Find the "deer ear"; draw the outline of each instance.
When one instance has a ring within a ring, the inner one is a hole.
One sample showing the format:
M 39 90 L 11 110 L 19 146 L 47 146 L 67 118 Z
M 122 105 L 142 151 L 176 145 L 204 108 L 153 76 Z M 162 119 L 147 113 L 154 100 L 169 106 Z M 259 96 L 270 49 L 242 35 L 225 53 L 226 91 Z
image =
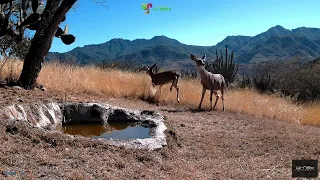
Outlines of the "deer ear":
M 205 54 L 202 58 L 204 61 L 206 57 L 206 56 Z
M 156 63 L 149 68 L 152 69 L 156 66 L 156 65 Z
M 191 53 L 191 58 L 194 62 L 196 59 L 196 57 L 192 54 Z

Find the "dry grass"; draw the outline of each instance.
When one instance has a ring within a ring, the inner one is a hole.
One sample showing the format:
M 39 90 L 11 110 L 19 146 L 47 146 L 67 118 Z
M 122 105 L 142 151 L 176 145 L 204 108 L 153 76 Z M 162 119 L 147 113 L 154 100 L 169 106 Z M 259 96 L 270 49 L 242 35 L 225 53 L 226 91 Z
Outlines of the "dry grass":
M 150 77 L 145 73 L 138 73 L 126 72 L 118 70 L 103 70 L 92 66 L 82 67 L 78 67 L 67 65 L 62 65 L 58 63 L 50 63 L 44 65 L 38 79 L 39 83 L 44 85 L 48 90 L 66 93 L 86 93 L 98 95 L 104 95 L 107 97 L 119 97 L 135 99 L 140 99 L 158 103 L 164 105 L 169 105 L 184 108 L 197 108 L 201 95 L 201 85 L 199 80 L 182 79 L 179 83 L 180 89 L 180 105 L 176 101 L 176 92 L 174 88 L 172 93 L 168 90 L 170 85 L 163 86 L 161 95 L 157 88 L 152 88 Z M 255 91 L 248 89 L 240 89 L 225 92 L 225 106 L 228 111 L 239 112 L 257 116 L 261 116 L 280 119 L 305 124 L 320 125 L 320 104 L 311 104 L 300 106 L 293 103 L 288 99 L 280 98 L 275 96 L 260 94 Z M 2 73 L 6 77 L 13 73 L 17 75 L 21 71 L 22 65 L 21 61 L 16 61 L 12 64 L 8 64 L 3 68 Z M 208 91 L 203 103 L 203 108 L 209 108 L 209 94 Z M 216 108 L 221 109 L 221 100 Z M 13 66 L 15 69 L 11 70 Z
M 303 116 L 301 119 L 300 123 L 303 124 L 315 125 L 319 126 L 320 124 L 320 104 L 315 103 L 312 103 L 305 105 L 303 108 L 304 111 Z
M 9 59 L 6 61 L 0 61 L 0 81 L 3 80 L 7 79 L 12 80 L 17 80 L 22 69 L 23 63 L 22 61 L 14 59 Z

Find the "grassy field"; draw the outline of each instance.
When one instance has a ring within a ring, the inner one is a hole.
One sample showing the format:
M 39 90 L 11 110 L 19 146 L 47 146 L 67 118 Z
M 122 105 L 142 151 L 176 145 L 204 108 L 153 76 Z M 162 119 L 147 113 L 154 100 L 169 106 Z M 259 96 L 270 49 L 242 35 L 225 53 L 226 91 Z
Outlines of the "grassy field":
M 179 108 L 197 108 L 200 100 L 202 88 L 199 79 L 182 79 L 179 81 L 180 91 L 180 105 L 176 101 L 176 92 L 174 88 L 171 93 L 169 90 L 170 85 L 163 86 L 162 93 L 159 93 L 158 87 L 154 89 L 151 85 L 151 78 L 145 73 L 140 73 L 126 72 L 112 69 L 108 70 L 104 70 L 94 67 L 87 66 L 85 67 L 79 67 L 68 65 L 64 65 L 57 63 L 49 63 L 44 65 L 37 81 L 46 87 L 50 91 L 62 92 L 67 94 L 78 93 L 87 93 L 97 95 L 104 95 L 108 97 L 125 98 L 145 100 L 163 105 L 173 106 Z M 303 124 L 320 125 L 320 104 L 309 104 L 299 105 L 295 104 L 289 99 L 282 98 L 272 95 L 260 94 L 253 90 L 249 89 L 234 89 L 225 92 L 225 106 L 227 111 L 245 113 L 250 115 L 274 118 Z M 9 76 L 18 77 L 23 65 L 20 61 L 9 61 L 2 70 L 1 75 L 2 79 Z M 203 104 L 203 108 L 209 108 L 209 92 L 207 92 Z M 217 107 L 221 111 L 221 101 L 219 101 Z

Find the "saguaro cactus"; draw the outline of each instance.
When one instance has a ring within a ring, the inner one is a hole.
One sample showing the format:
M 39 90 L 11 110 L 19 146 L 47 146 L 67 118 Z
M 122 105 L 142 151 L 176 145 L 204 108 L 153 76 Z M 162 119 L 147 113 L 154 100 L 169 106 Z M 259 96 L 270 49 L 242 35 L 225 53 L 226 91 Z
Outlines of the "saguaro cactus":
M 234 61 L 234 52 L 233 50 L 231 54 L 228 54 L 228 49 L 226 45 L 225 55 L 225 59 L 223 58 L 223 54 L 221 49 L 220 57 L 218 56 L 218 52 L 216 49 L 216 60 L 213 62 L 207 62 L 206 65 L 206 69 L 211 72 L 214 73 L 218 73 L 223 75 L 227 83 L 228 84 L 233 82 L 235 78 L 236 74 L 238 70 L 238 63 L 237 65 Z

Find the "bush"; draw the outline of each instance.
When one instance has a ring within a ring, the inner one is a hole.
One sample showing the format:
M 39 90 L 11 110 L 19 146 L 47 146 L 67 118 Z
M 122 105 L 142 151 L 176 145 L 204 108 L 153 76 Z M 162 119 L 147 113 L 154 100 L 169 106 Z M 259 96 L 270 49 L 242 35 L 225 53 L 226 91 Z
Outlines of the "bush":
M 31 44 L 31 38 L 27 37 L 25 37 L 19 42 L 14 41 L 12 37 L 8 36 L 4 36 L 0 37 L 0 47 L 1 55 L 5 57 L 21 59 L 25 59 L 24 58 L 27 54 L 30 48 Z
M 131 63 L 124 62 L 118 61 L 114 62 L 103 62 L 97 65 L 99 67 L 103 69 L 116 69 L 126 71 L 135 72 L 142 71 L 145 69 L 141 66 L 138 66 L 134 65 Z
M 278 89 L 281 89 L 282 91 L 285 95 L 296 96 L 298 101 L 309 101 L 320 100 L 320 61 L 316 63 L 309 63 L 304 65 L 292 72 L 287 72 L 282 75 L 284 76 L 279 77 Z
M 184 68 L 186 69 L 181 69 L 181 77 L 186 78 L 194 79 L 197 78 L 197 69 L 193 68 L 195 69 Z
M 255 76 L 253 79 L 253 84 L 256 89 L 260 92 L 272 92 L 275 88 L 275 82 L 271 77 L 270 75 L 262 75 L 260 76 Z
M 278 61 L 279 62 L 272 61 L 259 63 L 255 63 L 252 67 L 252 72 L 253 76 L 252 81 L 255 88 L 261 92 L 275 92 L 279 93 L 283 96 L 288 96 L 298 101 L 311 101 L 320 100 L 320 60 L 316 60 L 308 62 L 303 62 L 298 59 L 294 59 L 289 61 L 284 62 Z M 242 86 L 245 86 L 245 82 L 243 82 Z
M 246 75 L 243 73 L 242 77 L 237 79 L 236 86 L 238 86 L 240 88 L 251 88 L 252 86 L 251 79 L 249 75 Z

